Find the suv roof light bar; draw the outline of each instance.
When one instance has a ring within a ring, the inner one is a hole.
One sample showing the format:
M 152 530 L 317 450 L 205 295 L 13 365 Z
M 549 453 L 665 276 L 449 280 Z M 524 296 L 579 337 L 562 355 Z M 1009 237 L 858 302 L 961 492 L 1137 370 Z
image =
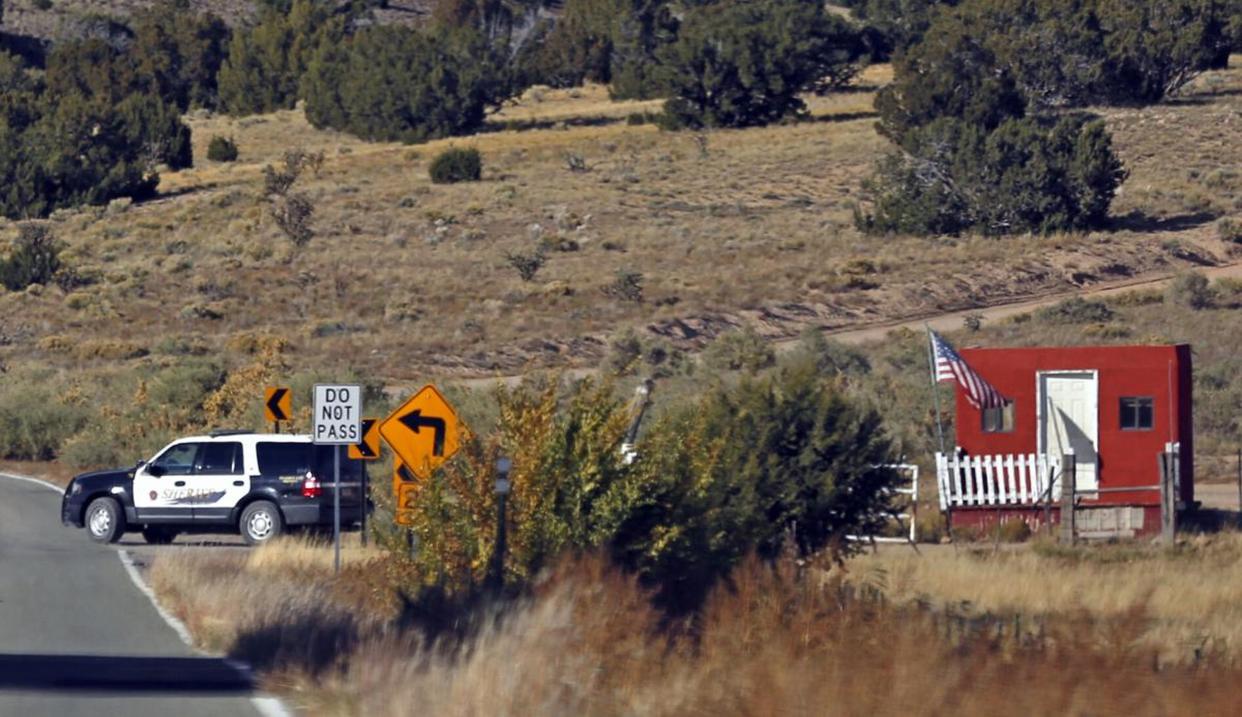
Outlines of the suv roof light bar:
M 214 438 L 218 437 L 250 434 L 254 431 L 241 429 L 215 429 L 210 432 L 209 436 Z

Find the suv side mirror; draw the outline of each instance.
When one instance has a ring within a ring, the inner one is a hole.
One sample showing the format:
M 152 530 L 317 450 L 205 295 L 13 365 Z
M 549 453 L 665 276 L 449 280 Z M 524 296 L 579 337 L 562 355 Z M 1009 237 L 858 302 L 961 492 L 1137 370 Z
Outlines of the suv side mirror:
M 163 466 L 152 464 L 146 467 L 147 473 L 153 477 L 158 478 L 166 474 L 166 470 Z

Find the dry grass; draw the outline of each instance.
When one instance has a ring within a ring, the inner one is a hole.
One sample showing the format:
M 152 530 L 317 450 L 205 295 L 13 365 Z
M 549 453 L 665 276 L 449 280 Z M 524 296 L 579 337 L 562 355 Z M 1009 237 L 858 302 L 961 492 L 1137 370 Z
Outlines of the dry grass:
M 149 577 L 164 602 L 188 625 L 198 645 L 212 651 L 259 650 L 255 660 L 267 655 L 269 663 L 290 650 L 301 660 L 331 661 L 332 652 L 322 653 L 321 648 L 346 646 L 361 629 L 372 627 L 392 616 L 394 595 L 378 595 L 366 589 L 367 579 L 380 555 L 375 549 L 363 549 L 353 541 L 342 542 L 343 573 L 357 591 L 340 590 L 325 578 L 332 573 L 333 551 L 329 542 L 312 538 L 287 537 L 243 555 L 210 555 L 174 550 L 156 560 Z
M 430 715 L 707 715 L 1000 714 L 1224 714 L 1232 711 L 1237 672 L 1209 652 L 1195 669 L 1153 661 L 1153 649 L 1144 646 L 1155 611 L 1170 609 L 1161 598 L 1145 600 L 1137 577 L 1109 573 L 1070 581 L 1099 595 L 1118 582 L 1127 596 L 1087 613 L 1069 596 L 1061 604 L 1018 601 L 1022 616 L 983 617 L 956 609 L 952 615 L 870 598 L 879 584 L 873 579 L 856 589 L 841 585 L 832 573 L 748 564 L 735 573 L 729 589 L 717 590 L 694 629 L 664 626 L 634 582 L 594 558 L 563 563 L 526 598 L 498 613 L 488 611 L 464 643 L 425 641 L 415 612 L 395 621 L 392 613 L 362 609 L 342 595 L 358 593 L 343 587 L 383 571 L 381 562 L 334 582 L 322 569 L 285 583 L 256 573 L 245 556 L 198 555 L 157 558 L 152 577 L 161 596 L 200 635 L 220 620 L 232 623 L 231 638 L 217 630 L 209 644 L 258 665 L 270 686 L 307 713 L 317 715 L 404 715 L 413 706 Z M 965 586 L 1015 582 L 1031 593 L 1037 572 L 1049 583 L 1069 574 L 1057 565 L 1068 558 L 1030 556 L 996 560 L 992 568 L 973 557 L 958 564 L 929 555 L 923 568 L 891 567 L 886 589 L 897 595 L 897 575 L 919 570 Z M 1240 543 L 1233 539 L 1189 550 L 1181 562 L 1155 557 L 1168 565 L 1149 579 L 1196 595 L 1194 581 L 1236 559 Z M 270 556 L 300 556 L 309 546 L 271 551 Z M 1083 562 L 1106 567 L 1113 564 L 1101 553 Z M 877 571 L 856 560 L 850 575 Z M 1211 618 L 1198 623 L 1206 630 L 1221 626 Z M 1210 608 L 1201 598 L 1192 597 L 1193 606 Z
M 1139 643 L 1158 652 L 1163 661 L 1187 662 L 1206 652 L 1221 655 L 1236 663 L 1242 656 L 1242 534 L 1230 533 L 1194 538 L 1172 550 L 1141 543 L 1068 550 L 1041 544 L 1032 549 L 957 548 L 931 545 L 918 556 L 908 549 L 889 550 L 855 559 L 851 565 L 851 581 L 877 587 L 896 601 L 929 602 L 941 609 L 961 609 L 974 614 L 1017 614 L 1040 618 L 1080 613 L 1096 620 L 1118 620 L 1139 611 L 1146 617 Z
M 248 552 L 245 568 L 248 572 L 259 574 L 266 573 L 326 573 L 333 569 L 334 557 L 330 537 L 319 537 L 308 535 L 295 535 L 284 537 Z M 360 542 L 360 533 L 350 532 L 342 535 L 341 562 L 347 568 L 353 566 L 361 568 L 385 557 L 385 553 L 373 545 L 364 548 Z
M 490 132 L 413 147 L 360 141 L 343 134 L 312 129 L 298 110 L 242 119 L 196 115 L 191 121 L 199 167 L 162 176 L 163 199 L 109 213 L 92 209 L 63 214 L 54 223 L 72 265 L 99 281 L 67 297 L 58 290 L 0 295 L 0 308 L 18 339 L 0 349 L 0 361 L 78 368 L 84 360 L 39 349 L 39 340 L 53 334 L 74 342 L 151 342 L 151 336 L 191 339 L 217 345 L 260 327 L 292 339 L 303 367 L 332 370 L 345 355 L 358 373 L 396 382 L 436 377 L 506 375 L 542 365 L 595 365 L 608 335 L 625 325 L 652 326 L 693 347 L 728 325 L 751 319 L 767 337 L 793 336 L 809 325 L 838 327 L 975 305 L 1227 257 L 1207 213 L 1236 212 L 1241 190 L 1228 170 L 1242 162 L 1242 150 L 1226 137 L 1241 102 L 1242 71 L 1229 70 L 1204 81 L 1182 104 L 1108 112 L 1120 149 L 1134 173 L 1117 205 L 1120 213 L 1137 212 L 1113 232 L 998 241 L 974 237 L 951 240 L 863 237 L 851 222 L 861 180 L 886 144 L 874 131 L 870 90 L 886 80 L 880 66 L 863 77 L 863 90 L 809 100 L 816 122 L 696 135 L 628 125 L 620 118 L 653 108 L 651 103 L 610 103 L 600 87 L 528 94 L 496 115 Z M 315 239 L 299 253 L 278 233 L 261 198 L 261 169 L 293 145 L 326 153 L 323 170 L 299 182 L 315 205 Z M 425 171 L 432 156 L 449 145 L 474 145 L 484 153 L 485 181 L 451 186 L 431 185 Z M 540 240 L 575 251 L 554 251 L 534 282 L 523 282 L 504 260 L 507 252 L 530 252 Z M 601 291 L 621 269 L 642 272 L 646 283 L 643 303 L 620 302 Z M 240 162 L 224 165 L 202 160 L 207 142 L 217 133 L 237 138 Z M 580 155 L 590 171 L 572 172 L 565 163 L 567 154 Z

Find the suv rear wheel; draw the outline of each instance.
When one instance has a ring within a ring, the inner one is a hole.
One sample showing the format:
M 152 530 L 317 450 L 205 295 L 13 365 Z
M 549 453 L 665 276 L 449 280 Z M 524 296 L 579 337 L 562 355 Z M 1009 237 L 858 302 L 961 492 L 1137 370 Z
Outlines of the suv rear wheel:
M 245 508 L 240 517 L 239 528 L 241 534 L 247 544 L 254 545 L 264 543 L 279 535 L 283 529 L 283 521 L 280 513 L 276 505 L 268 501 L 256 501 Z
M 125 528 L 125 520 L 119 504 L 114 498 L 102 497 L 94 500 L 88 505 L 85 520 L 89 535 L 92 540 L 99 543 L 115 543 L 123 536 Z

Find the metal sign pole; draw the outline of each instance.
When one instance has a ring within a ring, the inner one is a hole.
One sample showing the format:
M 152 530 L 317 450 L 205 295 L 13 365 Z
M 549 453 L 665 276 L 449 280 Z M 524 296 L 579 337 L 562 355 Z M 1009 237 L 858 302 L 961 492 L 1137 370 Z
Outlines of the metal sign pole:
M 339 576 L 340 568 L 340 477 L 340 445 L 334 445 L 334 519 L 333 523 L 334 531 L 334 546 L 335 554 L 334 561 L 335 571 Z
M 368 542 L 367 529 L 367 516 L 369 504 L 368 477 L 368 472 L 365 464 L 360 464 L 361 472 L 361 543 L 362 547 L 366 547 Z

